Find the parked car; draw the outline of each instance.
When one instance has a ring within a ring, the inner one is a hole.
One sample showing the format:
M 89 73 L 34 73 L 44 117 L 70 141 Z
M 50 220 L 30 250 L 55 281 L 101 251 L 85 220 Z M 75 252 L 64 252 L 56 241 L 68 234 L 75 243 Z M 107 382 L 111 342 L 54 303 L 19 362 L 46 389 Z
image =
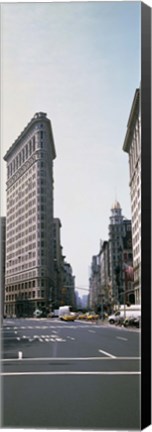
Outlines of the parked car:
M 110 324 L 115 324 L 119 322 L 120 318 L 124 319 L 122 318 L 124 318 L 124 314 L 119 311 L 116 311 L 115 313 L 109 316 L 108 320 Z
M 47 315 L 47 318 L 54 318 L 54 313 L 53 312 L 49 312 Z
M 132 316 L 133 317 L 126 318 L 123 323 L 123 324 L 125 327 L 132 326 L 139 328 L 141 325 L 141 318 L 140 316 L 136 317 Z

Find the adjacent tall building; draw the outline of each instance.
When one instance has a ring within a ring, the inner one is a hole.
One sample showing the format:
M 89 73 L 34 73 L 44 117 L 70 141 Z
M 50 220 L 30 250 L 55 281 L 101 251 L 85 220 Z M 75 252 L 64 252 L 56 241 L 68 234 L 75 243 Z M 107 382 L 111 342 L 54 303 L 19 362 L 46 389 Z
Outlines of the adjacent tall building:
M 111 212 L 109 228 L 109 250 L 110 272 L 110 277 L 112 289 L 112 301 L 114 304 L 119 303 L 123 303 L 127 301 L 134 301 L 133 294 L 134 296 L 132 281 L 127 279 L 125 272 L 125 266 L 132 266 L 132 241 L 131 224 L 131 220 L 125 219 L 122 214 L 122 210 L 119 202 L 117 200 L 112 207 Z
M 62 264 L 63 260 L 61 242 L 61 222 L 59 218 L 54 218 L 53 221 L 53 255 L 54 275 L 54 281 L 52 293 L 52 309 L 57 309 L 60 305 L 61 300 L 62 280 Z
M 99 254 L 97 255 L 92 256 L 91 269 L 89 281 L 89 307 L 94 310 L 96 310 L 98 306 L 101 301 L 100 299 L 101 289 L 101 284 L 100 265 Z
M 48 308 L 51 300 L 52 287 L 54 282 L 53 252 L 53 162 L 56 156 L 51 124 L 45 113 L 38 112 L 34 116 L 7 152 L 4 159 L 7 163 L 7 206 L 6 229 L 6 261 L 5 284 L 5 311 L 7 315 L 14 315 L 21 316 L 31 314 L 36 307 Z
M 70 264 L 65 261 L 63 263 L 63 285 L 61 291 L 61 305 L 69 305 L 73 308 L 75 304 L 74 290 L 75 288 L 75 277 L 73 274 L 72 268 Z
M 91 271 L 89 282 L 89 304 L 91 308 L 102 314 L 104 312 L 110 312 L 115 305 L 126 303 L 134 303 L 135 299 L 133 281 L 133 268 L 132 243 L 131 220 L 124 218 L 119 201 L 117 201 L 112 205 L 109 226 L 109 236 L 108 241 L 100 241 L 100 249 L 98 255 L 92 256 Z
M 65 257 L 63 254 L 63 248 L 61 245 L 61 222 L 59 218 L 53 218 L 53 253 L 54 275 L 54 283 L 52 291 L 52 309 L 56 309 L 60 306 L 68 304 L 74 309 L 75 301 L 74 291 L 75 287 L 75 276 L 73 275 L 73 271 L 71 265 L 65 261 Z
M 112 295 L 110 279 L 110 269 L 109 250 L 109 243 L 108 241 L 104 241 L 100 243 L 99 261 L 100 265 L 100 284 L 101 284 L 99 296 L 99 301 L 101 305 L 101 310 L 103 306 L 108 311 L 112 300 Z
M 1 308 L 1 314 L 3 317 L 4 313 L 4 308 L 5 290 L 5 254 L 6 236 L 6 217 L 1 217 L 0 220 L 0 243 L 1 247 L 0 260 L 0 294 L 1 300 L 0 304 Z
M 141 302 L 141 126 L 140 103 L 140 90 L 136 89 L 132 105 L 128 122 L 127 126 L 127 130 L 123 146 L 123 150 L 128 154 L 129 161 L 130 183 L 131 208 L 132 220 L 132 232 L 133 254 L 134 280 L 135 301 L 137 304 Z
M 112 299 L 115 304 L 119 301 L 120 293 L 118 289 L 118 284 L 116 280 L 116 276 L 115 271 L 119 264 L 121 268 L 121 274 L 122 272 L 122 265 L 121 261 L 122 253 L 122 243 L 123 217 L 121 207 L 118 201 L 117 202 L 116 200 L 111 209 L 110 221 L 109 226 L 109 250 L 110 272 L 110 277 L 112 288 Z M 120 288 L 122 292 L 122 279 L 121 281 L 121 286 Z M 122 273 L 121 275 L 121 280 L 122 278 Z

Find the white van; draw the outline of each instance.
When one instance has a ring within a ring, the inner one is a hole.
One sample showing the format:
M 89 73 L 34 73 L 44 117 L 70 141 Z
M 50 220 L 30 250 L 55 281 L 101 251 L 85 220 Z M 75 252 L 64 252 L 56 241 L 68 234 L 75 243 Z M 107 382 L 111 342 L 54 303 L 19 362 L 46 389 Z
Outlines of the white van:
M 133 305 L 127 306 L 126 304 L 124 308 L 124 305 L 121 305 L 117 311 L 113 314 L 109 316 L 108 320 L 110 324 L 115 324 L 119 321 L 123 322 L 126 319 L 137 318 L 141 318 L 141 305 Z
M 70 306 L 66 305 L 67 306 L 63 306 L 59 307 L 59 310 L 58 315 L 61 320 L 64 315 L 70 315 Z

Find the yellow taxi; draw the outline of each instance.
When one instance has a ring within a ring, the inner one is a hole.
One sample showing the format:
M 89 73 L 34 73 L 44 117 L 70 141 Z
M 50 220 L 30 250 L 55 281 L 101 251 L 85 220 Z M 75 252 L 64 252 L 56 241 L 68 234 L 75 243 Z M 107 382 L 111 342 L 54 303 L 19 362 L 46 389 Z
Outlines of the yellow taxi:
M 66 321 L 75 321 L 76 317 L 76 315 L 74 314 L 69 314 L 71 315 L 66 314 L 62 316 L 61 319 L 61 320 Z
M 95 320 L 99 319 L 99 315 L 94 313 L 88 313 L 88 314 L 86 318 L 88 320 Z
M 87 315 L 85 314 L 80 314 L 80 316 L 79 314 L 77 318 L 80 320 L 86 319 L 87 317 Z

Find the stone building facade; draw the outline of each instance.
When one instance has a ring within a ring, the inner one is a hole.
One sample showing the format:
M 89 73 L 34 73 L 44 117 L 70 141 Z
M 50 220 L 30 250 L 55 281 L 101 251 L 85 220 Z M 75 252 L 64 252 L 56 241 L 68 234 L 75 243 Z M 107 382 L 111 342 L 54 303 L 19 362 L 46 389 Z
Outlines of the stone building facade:
M 1 247 L 0 260 L 0 292 L 1 300 L 0 304 L 1 308 L 1 316 L 5 315 L 4 314 L 4 308 L 5 290 L 5 257 L 6 239 L 6 217 L 1 217 L 0 220 L 0 243 Z
M 61 296 L 61 305 L 68 305 L 72 307 L 70 308 L 74 308 L 75 304 L 75 298 L 74 294 L 75 288 L 75 276 L 73 275 L 73 271 L 71 265 L 65 261 L 63 263 L 63 274 L 62 278 L 63 282 L 62 281 Z
M 100 276 L 101 278 L 100 271 L 100 265 L 99 254 L 97 255 L 92 256 L 91 269 L 89 281 L 89 305 L 90 309 L 95 310 L 96 310 L 100 301 L 101 285 Z
M 60 305 L 62 284 L 62 273 L 63 259 L 62 255 L 61 238 L 61 226 L 62 228 L 61 222 L 59 218 L 54 218 L 53 221 L 53 255 L 54 275 L 54 280 L 52 292 L 52 309 L 57 309 Z
M 100 286 L 99 299 L 99 303 L 103 309 L 108 311 L 111 303 L 112 296 L 110 280 L 110 269 L 109 250 L 109 242 L 107 241 L 103 241 L 100 246 L 99 258 L 100 268 Z
M 130 181 L 129 186 L 130 186 L 131 208 L 132 230 L 133 257 L 134 277 L 134 281 L 135 301 L 137 304 L 141 303 L 141 125 L 140 102 L 140 89 L 136 89 L 130 113 L 127 126 L 127 130 L 123 146 L 123 151 L 128 152 Z
M 131 224 L 131 220 L 124 218 L 120 204 L 117 200 L 112 207 L 111 212 L 109 228 L 109 252 L 110 274 L 110 278 L 112 290 L 112 304 L 123 304 L 127 297 L 126 294 L 126 275 L 124 271 L 125 263 L 128 267 L 133 265 L 132 250 L 132 239 Z M 133 288 L 131 284 L 131 281 L 127 281 L 127 290 L 130 289 L 130 294 L 134 294 Z
M 7 204 L 6 227 L 6 262 L 5 285 L 5 311 L 8 316 L 16 315 L 21 316 L 31 315 L 36 307 L 49 308 L 50 299 L 54 276 L 53 259 L 53 162 L 56 156 L 51 124 L 45 113 L 38 112 L 34 116 L 7 152 L 4 159 L 7 163 Z

